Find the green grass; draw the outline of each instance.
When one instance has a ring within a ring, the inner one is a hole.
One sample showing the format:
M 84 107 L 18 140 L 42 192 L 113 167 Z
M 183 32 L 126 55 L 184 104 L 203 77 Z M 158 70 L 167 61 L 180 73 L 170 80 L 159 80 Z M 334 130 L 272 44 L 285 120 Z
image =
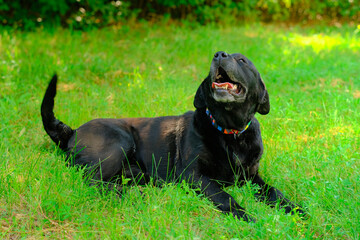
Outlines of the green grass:
M 0 129 L 1 133 L 0 152 L 0 239 L 7 239 L 125 239 L 229 239 L 233 238 L 244 239 L 359 239 L 360 225 L 360 141 L 360 33 L 354 27 L 344 26 L 340 28 L 319 26 L 305 28 L 255 25 L 237 27 L 150 25 L 143 23 L 86 32 L 73 32 L 62 29 L 24 33 L 0 30 Z M 270 94 L 271 110 L 268 116 L 259 116 L 265 149 L 261 165 L 261 174 L 267 181 L 280 189 L 290 198 L 308 208 L 311 217 L 304 221 L 255 201 L 251 194 L 255 190 L 250 184 L 241 188 L 233 187 L 227 189 L 247 211 L 257 218 L 257 224 L 248 224 L 218 212 L 210 201 L 198 196 L 184 184 L 170 184 L 162 189 L 151 186 L 129 188 L 120 200 L 114 193 L 103 196 L 94 187 L 89 187 L 75 168 L 66 168 L 64 156 L 44 132 L 40 116 L 40 103 L 51 75 L 56 71 L 60 77 L 55 107 L 57 117 L 74 128 L 96 117 L 148 117 L 179 114 L 194 109 L 192 102 L 196 89 L 208 73 L 213 53 L 219 50 L 243 53 L 253 61 L 262 75 Z

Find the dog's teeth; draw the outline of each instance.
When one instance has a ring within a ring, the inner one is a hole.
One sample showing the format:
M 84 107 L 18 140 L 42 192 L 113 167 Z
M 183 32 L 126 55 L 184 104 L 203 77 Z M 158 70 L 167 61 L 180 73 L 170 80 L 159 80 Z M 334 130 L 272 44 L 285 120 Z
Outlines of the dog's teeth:
M 218 79 L 222 78 L 222 75 L 220 74 L 216 76 L 216 79 Z
M 237 90 L 238 86 L 237 84 L 234 84 L 233 89 L 236 90 Z

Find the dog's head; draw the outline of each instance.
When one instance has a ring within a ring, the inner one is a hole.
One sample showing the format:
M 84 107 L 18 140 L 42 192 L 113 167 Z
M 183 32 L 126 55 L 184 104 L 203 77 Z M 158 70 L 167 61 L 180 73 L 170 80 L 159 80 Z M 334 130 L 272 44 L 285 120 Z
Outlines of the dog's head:
M 215 54 L 211 64 L 209 75 L 200 86 L 195 96 L 194 102 L 194 106 L 198 109 L 208 108 L 218 123 L 226 128 L 242 129 L 253 117 L 256 112 L 266 115 L 270 110 L 269 96 L 264 83 L 259 73 L 251 61 L 243 55 L 238 53 L 228 54 L 222 51 Z

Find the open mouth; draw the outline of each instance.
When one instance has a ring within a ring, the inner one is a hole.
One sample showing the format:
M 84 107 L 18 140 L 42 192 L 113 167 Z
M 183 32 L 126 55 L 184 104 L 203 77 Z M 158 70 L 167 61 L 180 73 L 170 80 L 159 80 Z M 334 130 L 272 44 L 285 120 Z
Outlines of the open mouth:
M 212 88 L 218 91 L 228 91 L 229 93 L 238 95 L 243 94 L 245 93 L 245 89 L 240 83 L 232 81 L 226 72 L 222 67 L 219 67 L 216 72 L 215 80 L 212 84 Z

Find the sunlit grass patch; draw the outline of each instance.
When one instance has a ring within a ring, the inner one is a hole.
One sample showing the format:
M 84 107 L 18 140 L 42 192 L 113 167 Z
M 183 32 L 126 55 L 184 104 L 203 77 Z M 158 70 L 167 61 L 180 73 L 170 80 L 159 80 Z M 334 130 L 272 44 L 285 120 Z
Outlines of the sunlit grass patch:
M 359 37 L 355 32 L 346 36 L 339 34 L 333 34 L 329 35 L 322 33 L 313 34 L 307 35 L 300 34 L 294 33 L 296 34 L 291 34 L 289 38 L 289 42 L 296 46 L 301 46 L 305 47 L 309 46 L 317 53 L 323 50 L 331 50 L 336 47 L 345 47 L 350 49 L 355 50 L 360 48 L 360 41 Z

